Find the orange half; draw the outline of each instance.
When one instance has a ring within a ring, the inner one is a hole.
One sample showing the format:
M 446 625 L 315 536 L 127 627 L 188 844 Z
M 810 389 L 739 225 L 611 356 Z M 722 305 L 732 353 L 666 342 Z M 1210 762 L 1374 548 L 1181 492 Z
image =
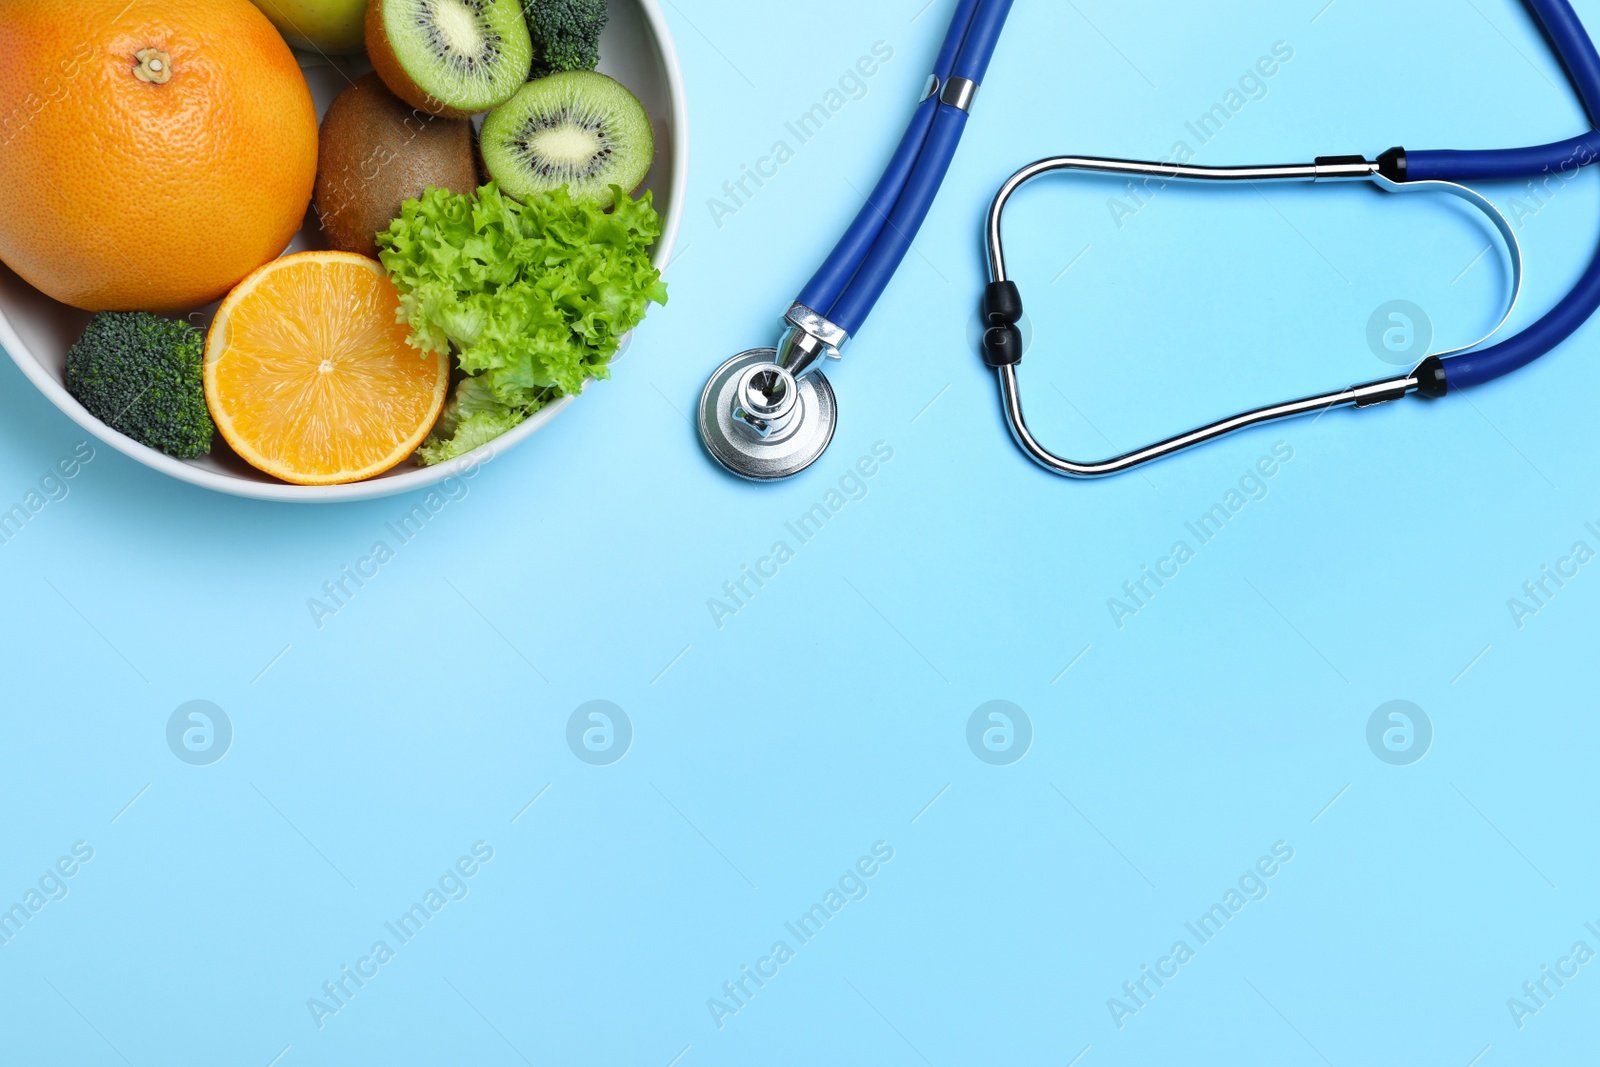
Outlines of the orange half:
M 307 252 L 281 257 L 247 276 L 221 304 L 208 335 L 204 366 L 204 393 L 217 428 L 234 451 L 250 465 L 292 484 L 323 485 L 360 481 L 384 472 L 411 455 L 430 432 L 444 406 L 449 380 L 449 359 L 440 353 L 423 353 L 407 344 L 409 327 L 397 322 L 399 297 L 380 263 L 363 256 L 339 252 Z

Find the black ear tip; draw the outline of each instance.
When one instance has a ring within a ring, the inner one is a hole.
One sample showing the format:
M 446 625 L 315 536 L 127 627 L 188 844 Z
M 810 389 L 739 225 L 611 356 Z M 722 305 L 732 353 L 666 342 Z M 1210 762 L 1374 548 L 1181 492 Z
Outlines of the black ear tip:
M 1019 289 L 1013 281 L 992 282 L 987 286 L 983 301 L 984 322 L 988 325 L 1009 325 L 1019 322 L 1023 316 L 1023 307 Z
M 992 326 L 986 329 L 983 338 L 983 348 L 985 361 L 988 366 L 995 368 L 1015 365 L 1021 361 L 1023 350 L 1023 339 L 1019 327 L 1010 324 Z

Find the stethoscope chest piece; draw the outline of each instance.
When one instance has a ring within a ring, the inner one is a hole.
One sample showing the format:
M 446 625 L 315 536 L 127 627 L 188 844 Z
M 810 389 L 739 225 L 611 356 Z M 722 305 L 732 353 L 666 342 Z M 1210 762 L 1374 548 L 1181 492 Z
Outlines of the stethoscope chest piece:
M 699 433 L 709 454 L 734 475 L 763 482 L 789 477 L 811 466 L 829 446 L 837 424 L 837 410 L 833 389 L 823 374 L 814 370 L 797 378 L 776 363 L 776 348 L 747 350 L 722 365 L 709 380 L 701 396 L 698 413 Z

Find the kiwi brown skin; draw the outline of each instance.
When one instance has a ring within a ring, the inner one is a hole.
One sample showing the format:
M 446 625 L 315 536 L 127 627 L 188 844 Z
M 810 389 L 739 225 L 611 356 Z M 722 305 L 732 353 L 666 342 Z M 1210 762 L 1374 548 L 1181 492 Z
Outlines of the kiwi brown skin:
M 448 106 L 419 87 L 402 66 L 388 38 L 384 19 L 385 0 L 370 0 L 365 19 L 365 36 L 368 57 L 378 75 L 393 94 L 412 106 L 433 115 L 445 118 L 458 119 L 467 118 L 476 113 Z
M 378 258 L 375 236 L 399 216 L 403 202 L 420 196 L 431 185 L 461 194 L 472 192 L 478 185 L 471 121 L 430 115 L 391 94 L 376 74 L 367 74 L 342 93 L 326 111 L 319 137 L 319 161 L 314 204 L 328 248 Z

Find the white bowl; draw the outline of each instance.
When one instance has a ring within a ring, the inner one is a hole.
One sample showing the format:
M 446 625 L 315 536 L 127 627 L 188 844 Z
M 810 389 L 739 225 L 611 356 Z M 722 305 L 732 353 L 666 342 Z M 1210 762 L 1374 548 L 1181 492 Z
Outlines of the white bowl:
M 97 439 L 151 468 L 196 485 L 234 495 L 270 500 L 311 503 L 371 499 L 429 486 L 458 471 L 483 462 L 528 438 L 562 412 L 576 397 L 563 397 L 498 439 L 450 464 L 422 468 L 408 460 L 378 478 L 347 485 L 309 487 L 285 484 L 243 463 L 218 436 L 208 457 L 181 461 L 129 439 L 90 414 L 63 388 L 66 352 L 82 333 L 89 314 L 48 299 L 0 263 L 0 343 L 42 394 Z M 646 183 L 662 216 L 663 232 L 653 252 L 654 265 L 663 270 L 669 261 L 681 221 L 687 186 L 688 148 L 687 107 L 680 66 L 667 23 L 657 0 L 609 0 L 610 19 L 602 43 L 602 69 L 635 92 L 653 119 L 658 155 Z M 372 68 L 361 58 L 334 66 L 315 57 L 302 61 L 320 115 L 349 80 Z M 190 318 L 204 327 L 216 305 Z M 288 251 L 309 247 L 304 231 Z

